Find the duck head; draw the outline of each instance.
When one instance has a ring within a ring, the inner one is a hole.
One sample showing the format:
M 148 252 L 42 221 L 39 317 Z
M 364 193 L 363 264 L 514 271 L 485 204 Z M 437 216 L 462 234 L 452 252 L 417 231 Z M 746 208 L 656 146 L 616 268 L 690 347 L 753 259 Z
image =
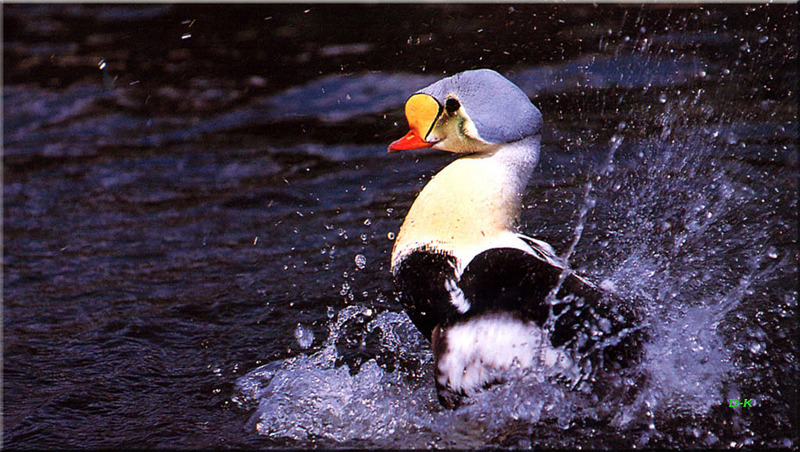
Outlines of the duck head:
M 458 153 L 470 153 L 491 151 L 499 145 L 510 143 L 541 132 L 542 115 L 521 89 L 497 72 L 487 69 L 480 69 L 463 72 L 436 82 L 414 93 L 405 103 L 405 114 L 411 130 L 403 137 L 390 144 L 389 152 L 427 148 L 432 148 Z

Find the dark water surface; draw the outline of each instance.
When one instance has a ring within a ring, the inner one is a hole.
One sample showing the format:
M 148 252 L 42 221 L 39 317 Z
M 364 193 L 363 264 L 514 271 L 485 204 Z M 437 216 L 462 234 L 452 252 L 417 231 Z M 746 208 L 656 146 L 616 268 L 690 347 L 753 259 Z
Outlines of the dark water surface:
M 671 448 L 798 447 L 798 241 L 797 5 L 513 5 L 160 5 L 3 5 L 3 446 L 10 448 L 533 447 L 548 448 Z M 634 374 L 646 376 L 632 398 L 575 393 L 530 378 L 493 388 L 455 412 L 441 410 L 434 396 L 429 347 L 401 311 L 388 275 L 392 239 L 419 188 L 454 157 L 429 151 L 388 156 L 385 146 L 405 132 L 402 104 L 411 92 L 447 74 L 479 67 L 495 68 L 523 88 L 542 112 L 547 124 L 541 160 L 525 201 L 522 231 L 549 241 L 562 256 L 576 242 L 570 262 L 592 280 L 648 302 L 647 315 L 656 332 Z M 753 407 L 729 407 L 731 398 L 755 400 Z

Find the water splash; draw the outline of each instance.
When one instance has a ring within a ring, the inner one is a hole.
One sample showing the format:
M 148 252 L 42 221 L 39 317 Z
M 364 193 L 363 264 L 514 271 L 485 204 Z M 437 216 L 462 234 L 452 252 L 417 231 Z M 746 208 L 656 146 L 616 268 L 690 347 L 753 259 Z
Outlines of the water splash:
M 635 444 L 639 447 L 668 436 L 670 421 L 687 416 L 713 423 L 708 416 L 718 416 L 722 424 L 746 426 L 739 413 L 725 410 L 728 399 L 741 396 L 740 382 L 752 376 L 754 366 L 740 367 L 735 364 L 742 361 L 731 339 L 742 335 L 731 320 L 734 313 L 745 308 L 761 295 L 767 304 L 767 294 L 775 290 L 775 281 L 787 272 L 796 274 L 796 263 L 789 258 L 779 259 L 773 231 L 778 221 L 777 199 L 752 184 L 754 167 L 733 164 L 725 157 L 738 151 L 739 145 L 723 138 L 728 124 L 711 124 L 701 133 L 681 136 L 676 113 L 665 114 L 660 141 L 639 141 L 626 150 L 627 155 L 597 189 L 601 195 L 584 237 L 586 243 L 578 253 L 580 266 L 620 293 L 645 300 L 653 338 L 645 347 L 645 358 L 640 370 L 648 377 L 634 401 L 626 403 L 611 425 L 629 430 L 639 423 L 644 431 Z M 680 432 L 703 440 L 705 445 L 720 445 L 710 429 L 697 432 Z M 766 337 L 755 335 L 756 350 L 765 345 Z M 769 186 L 768 179 L 781 177 L 764 173 L 764 186 Z
M 575 415 L 576 399 L 586 397 L 552 385 L 536 373 L 509 374 L 513 384 L 495 385 L 455 411 L 445 410 L 439 405 L 432 382 L 432 356 L 427 341 L 421 336 L 405 313 L 385 311 L 373 316 L 371 308 L 355 305 L 343 308 L 329 325 L 330 333 L 324 345 L 312 355 L 299 355 L 262 366 L 237 380 L 233 401 L 243 408 L 256 408 L 247 427 L 265 436 L 326 444 L 335 444 L 350 441 L 366 441 L 384 445 L 387 439 L 402 440 L 407 447 L 469 447 L 483 442 L 487 436 L 501 435 L 518 422 L 532 423 L 544 419 L 566 428 Z M 380 356 L 368 359 L 358 366 L 342 363 L 344 342 L 361 334 L 375 334 L 380 348 L 392 354 L 394 365 L 379 364 Z
M 388 371 L 372 357 L 352 371 L 348 363 L 337 365 L 343 356 L 338 349 L 347 338 L 346 332 L 359 324 L 366 333 L 376 333 L 381 346 L 390 348 L 400 358 L 425 363 L 432 360 L 423 340 L 406 315 L 387 311 L 367 321 L 373 313 L 370 308 L 355 305 L 343 308 L 329 325 L 330 333 L 324 345 L 317 352 L 270 363 L 251 372 L 237 381 L 237 395 L 232 399 L 242 407 L 258 406 L 249 423 L 260 434 L 274 437 L 301 440 L 320 438 L 337 442 L 385 438 L 413 428 L 418 425 L 430 424 L 433 404 L 438 404 L 431 386 L 421 382 L 425 374 L 404 373 L 398 370 Z
M 623 388 L 604 395 L 569 390 L 529 372 L 510 376 L 508 384 L 494 385 L 454 411 L 442 410 L 433 391 L 432 360 L 427 341 L 420 336 L 405 314 L 388 311 L 375 313 L 366 307 L 352 305 L 330 316 L 328 339 L 314 352 L 271 363 L 239 379 L 235 400 L 243 407 L 256 408 L 249 426 L 265 436 L 334 445 L 342 443 L 385 446 L 387 440 L 399 439 L 407 447 L 485 447 L 486 443 L 526 448 L 536 444 L 552 447 L 603 446 L 646 447 L 681 437 L 684 443 L 726 448 L 719 438 L 747 432 L 745 417 L 726 408 L 727 398 L 747 397 L 740 382 L 764 370 L 741 355 L 763 356 L 773 334 L 764 332 L 764 324 L 738 326 L 732 319 L 749 306 L 781 300 L 781 319 L 796 311 L 796 291 L 773 289 L 776 277 L 797 274 L 796 255 L 777 234 L 796 235 L 796 216 L 780 213 L 781 206 L 796 205 L 797 190 L 782 187 L 791 177 L 762 170 L 775 161 L 796 166 L 787 146 L 767 149 L 756 143 L 784 139 L 796 131 L 772 136 L 775 127 L 755 128 L 743 118 L 718 113 L 704 104 L 703 89 L 666 95 L 662 112 L 645 126 L 636 118 L 653 117 L 651 110 L 633 111 L 602 150 L 605 159 L 580 191 L 584 194 L 570 244 L 561 257 L 602 286 L 626 298 L 643 300 L 652 335 L 640 364 L 618 374 L 612 388 Z M 352 301 L 352 291 L 363 289 L 345 281 L 340 294 Z M 358 271 L 367 268 L 364 254 L 354 258 Z M 587 443 L 599 430 L 609 436 Z M 566 181 L 558 190 L 572 190 Z M 731 425 L 735 434 L 722 435 Z M 550 429 L 561 433 L 547 436 Z
M 611 392 L 603 395 L 571 390 L 528 372 L 510 375 L 507 384 L 494 385 L 454 411 L 441 409 L 433 389 L 432 358 L 428 344 L 404 313 L 385 311 L 376 314 L 371 308 L 353 305 L 340 310 L 330 322 L 328 339 L 317 351 L 268 364 L 239 379 L 235 400 L 241 407 L 256 408 L 249 425 L 262 435 L 311 443 L 385 445 L 387 440 L 400 440 L 409 447 L 479 447 L 491 442 L 520 448 L 542 443 L 542 426 L 553 426 L 562 433 L 546 444 L 573 447 L 584 444 L 597 426 L 612 438 L 595 443 L 645 447 L 679 434 L 692 439 L 692 443 L 719 446 L 719 432 L 708 426 L 717 417 L 727 424 L 746 425 L 739 414 L 725 411 L 727 399 L 744 396 L 738 382 L 747 373 L 736 365 L 736 348 L 730 345 L 731 315 L 771 282 L 782 269 L 797 273 L 791 258 L 769 239 L 770 222 L 753 223 L 766 208 L 745 175 L 736 172 L 719 157 L 731 151 L 723 133 L 709 133 L 706 141 L 677 140 L 671 133 L 666 141 L 637 141 L 623 148 L 621 136 L 613 138 L 600 174 L 585 191 L 583 213 L 567 257 L 584 272 L 622 296 L 644 299 L 653 339 L 646 345 L 642 363 L 617 375 Z M 751 327 L 749 342 L 742 348 L 757 355 L 768 341 Z M 670 431 L 671 420 L 690 417 L 695 428 Z
M 312 345 L 314 337 L 313 330 L 306 327 L 301 324 L 298 324 L 295 330 L 294 334 L 299 346 L 303 349 L 308 349 Z

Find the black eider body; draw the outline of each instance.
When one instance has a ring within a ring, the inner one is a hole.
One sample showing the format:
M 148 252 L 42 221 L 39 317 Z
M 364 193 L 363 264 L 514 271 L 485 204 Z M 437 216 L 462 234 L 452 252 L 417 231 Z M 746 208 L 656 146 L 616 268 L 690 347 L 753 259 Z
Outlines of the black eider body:
M 397 236 L 392 254 L 392 275 L 402 303 L 412 321 L 433 345 L 437 391 L 443 405 L 450 407 L 487 385 L 502 379 L 505 372 L 513 368 L 540 369 L 557 378 L 564 377 L 575 386 L 595 370 L 611 371 L 637 357 L 643 337 L 636 310 L 627 302 L 574 274 L 546 243 L 514 232 L 521 198 L 539 155 L 542 122 L 540 113 L 520 89 L 493 70 L 467 71 L 441 80 L 411 96 L 405 106 L 411 132 L 391 145 L 389 152 L 427 147 L 465 154 L 442 170 L 428 183 L 412 205 Z
M 467 325 L 481 317 L 504 313 L 511 322 L 531 322 L 546 332 L 551 346 L 567 350 L 571 356 L 583 356 L 591 361 L 591 366 L 606 372 L 613 371 L 634 361 L 638 354 L 644 337 L 636 311 L 609 292 L 601 290 L 574 274 L 567 274 L 556 293 L 552 294 L 565 270 L 517 249 L 495 248 L 482 252 L 471 261 L 459 279 L 455 274 L 454 257 L 440 252 L 422 250 L 411 253 L 399 266 L 394 279 L 403 307 L 422 334 L 431 339 L 437 364 L 448 351 L 447 336 L 442 332 L 455 325 Z M 437 366 L 435 370 L 438 395 L 444 407 L 456 407 L 467 390 L 453 390 L 441 376 L 442 372 Z M 470 308 L 462 314 L 451 301 L 454 286 L 460 289 Z M 480 383 L 482 387 L 495 381 L 490 379 Z M 548 302 L 549 294 L 554 301 Z

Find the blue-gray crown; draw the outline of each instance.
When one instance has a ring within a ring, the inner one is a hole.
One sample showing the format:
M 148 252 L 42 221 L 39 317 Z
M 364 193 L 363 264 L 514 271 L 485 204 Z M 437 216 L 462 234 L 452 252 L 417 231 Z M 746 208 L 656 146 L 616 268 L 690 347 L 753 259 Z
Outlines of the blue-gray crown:
M 480 69 L 462 72 L 436 82 L 429 86 L 418 91 L 432 96 L 443 106 L 449 96 L 455 96 L 461 104 L 473 122 L 481 138 L 491 143 L 498 144 L 511 142 L 540 133 L 542 126 L 542 115 L 522 90 L 506 78 L 495 71 L 488 69 Z

